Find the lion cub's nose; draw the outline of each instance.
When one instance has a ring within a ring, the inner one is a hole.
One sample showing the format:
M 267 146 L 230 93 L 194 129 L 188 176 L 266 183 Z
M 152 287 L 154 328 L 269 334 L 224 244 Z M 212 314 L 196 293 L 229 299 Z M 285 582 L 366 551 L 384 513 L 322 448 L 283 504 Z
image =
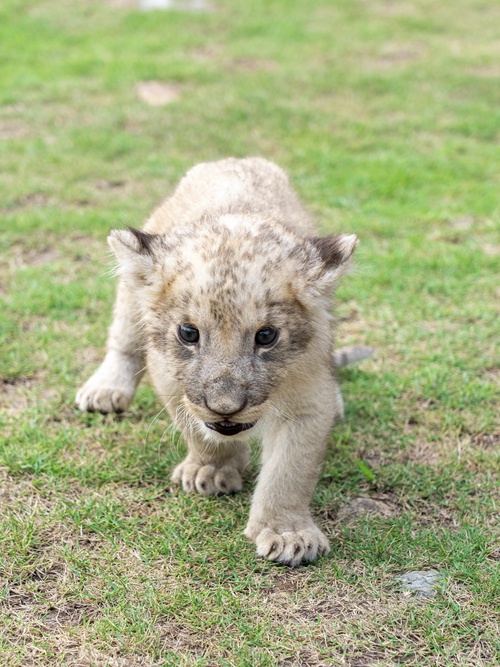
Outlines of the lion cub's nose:
M 213 412 L 227 419 L 244 409 L 247 401 L 246 398 L 242 399 L 234 398 L 230 397 L 210 398 L 207 397 L 205 402 L 207 407 Z

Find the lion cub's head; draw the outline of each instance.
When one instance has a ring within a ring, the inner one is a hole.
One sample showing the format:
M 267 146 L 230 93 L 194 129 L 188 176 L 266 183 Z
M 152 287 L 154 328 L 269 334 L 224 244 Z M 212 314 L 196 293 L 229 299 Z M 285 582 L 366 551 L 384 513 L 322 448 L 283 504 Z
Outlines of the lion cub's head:
M 331 350 L 330 313 L 332 293 L 354 250 L 357 240 L 355 235 L 339 235 L 322 238 L 299 237 L 280 224 L 253 216 L 227 214 L 175 230 L 164 236 L 133 230 L 113 230 L 108 241 L 119 262 L 119 272 L 136 295 L 142 314 L 149 370 L 156 388 L 165 400 L 174 394 L 181 395 L 182 402 L 204 435 L 224 439 L 250 430 L 272 406 L 273 395 L 285 381 L 290 369 L 316 351 L 326 349 L 325 364 Z

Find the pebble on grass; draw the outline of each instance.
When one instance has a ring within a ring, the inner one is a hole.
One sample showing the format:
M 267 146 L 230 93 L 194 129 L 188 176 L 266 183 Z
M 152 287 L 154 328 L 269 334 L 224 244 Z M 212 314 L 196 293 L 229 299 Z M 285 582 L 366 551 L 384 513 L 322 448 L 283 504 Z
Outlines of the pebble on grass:
M 435 588 L 439 583 L 441 577 L 438 571 L 434 570 L 427 571 L 413 571 L 396 577 L 397 581 L 401 582 L 404 589 L 416 593 L 418 597 L 426 599 L 433 597 L 436 592 Z
M 192 12 L 209 11 L 213 8 L 209 3 L 204 0 L 139 0 L 138 5 L 139 9 L 148 11 L 151 10 L 171 10 Z
M 395 510 L 391 504 L 382 499 L 367 497 L 359 497 L 351 499 L 351 501 L 340 508 L 337 514 L 337 519 L 342 522 L 348 522 L 355 518 L 367 515 L 378 515 L 387 518 L 395 515 Z

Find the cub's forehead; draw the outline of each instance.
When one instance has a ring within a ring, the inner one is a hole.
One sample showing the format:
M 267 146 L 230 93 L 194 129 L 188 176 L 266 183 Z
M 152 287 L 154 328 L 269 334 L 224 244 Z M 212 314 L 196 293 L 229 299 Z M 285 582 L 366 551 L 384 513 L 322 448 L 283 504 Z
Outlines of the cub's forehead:
M 306 267 L 310 259 L 306 243 L 275 223 L 258 220 L 246 216 L 226 215 L 214 220 L 208 220 L 186 232 L 176 245 L 177 273 L 173 288 L 184 305 L 206 316 L 220 320 L 225 313 L 229 316 L 244 319 L 266 318 L 265 312 L 278 309 L 280 303 L 289 303 L 297 300 L 304 284 Z
M 217 218 L 204 220 L 185 231 L 179 239 L 176 250 L 181 263 L 186 267 L 191 266 L 196 269 L 199 282 L 212 280 L 219 281 L 230 276 L 243 282 L 248 273 L 260 275 L 267 280 L 279 269 L 284 274 L 299 272 L 305 268 L 309 259 L 304 240 L 297 237 L 276 222 L 251 216 L 225 214 Z

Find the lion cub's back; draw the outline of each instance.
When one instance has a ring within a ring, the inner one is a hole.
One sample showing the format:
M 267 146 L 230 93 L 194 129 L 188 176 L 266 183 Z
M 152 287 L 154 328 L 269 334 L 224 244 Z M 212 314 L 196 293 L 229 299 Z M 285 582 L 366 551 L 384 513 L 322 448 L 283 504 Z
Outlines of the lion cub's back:
M 194 222 L 208 216 L 213 216 L 223 213 L 240 213 L 258 215 L 278 221 L 299 234 L 314 234 L 315 230 L 310 218 L 291 186 L 285 172 L 275 164 L 262 158 L 254 157 L 244 159 L 228 158 L 220 161 L 202 163 L 192 168 L 180 182 L 173 194 L 158 207 L 146 223 L 145 228 L 148 232 L 166 233 L 174 226 L 180 226 Z

